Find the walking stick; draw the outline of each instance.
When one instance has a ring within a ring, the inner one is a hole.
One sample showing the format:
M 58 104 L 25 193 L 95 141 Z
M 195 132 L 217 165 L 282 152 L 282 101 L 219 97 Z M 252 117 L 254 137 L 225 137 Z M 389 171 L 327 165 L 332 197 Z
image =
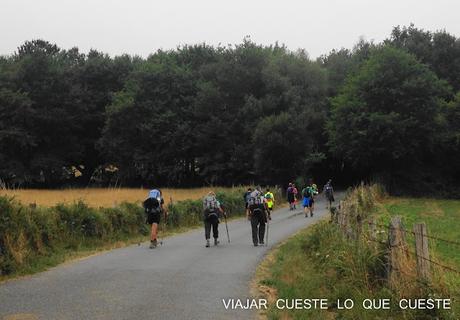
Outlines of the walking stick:
M 270 222 L 269 222 L 270 220 L 267 215 L 267 228 L 266 237 L 265 246 L 268 246 L 268 240 L 269 230 L 269 226 Z
M 224 217 L 226 229 L 228 241 L 228 243 L 230 243 L 230 239 L 229 234 L 226 215 L 224 212 Z
M 167 216 L 167 212 L 165 210 L 164 215 L 163 223 L 161 223 L 161 229 L 160 231 L 162 232 L 159 232 L 160 244 L 162 247 L 163 243 L 164 237 L 163 233 L 165 232 L 166 220 Z M 161 233 L 162 237 L 160 239 L 160 235 Z

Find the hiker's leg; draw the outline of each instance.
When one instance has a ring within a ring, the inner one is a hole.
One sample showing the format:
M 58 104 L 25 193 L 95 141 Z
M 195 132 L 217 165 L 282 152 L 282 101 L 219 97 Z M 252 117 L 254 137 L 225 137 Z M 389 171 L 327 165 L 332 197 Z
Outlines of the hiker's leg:
M 216 239 L 218 238 L 218 224 L 219 222 L 217 217 L 216 216 L 213 220 L 212 224 L 213 234 L 213 238 Z
M 151 238 L 150 240 L 152 241 L 157 239 L 158 224 L 156 223 L 152 223 L 151 228 Z
M 210 239 L 211 226 L 211 222 L 207 219 L 204 220 L 205 228 L 205 238 L 206 240 Z
M 259 228 L 258 233 L 259 239 L 259 243 L 263 243 L 264 242 L 265 230 L 266 225 L 265 220 L 263 217 L 260 217 L 259 220 Z
M 252 237 L 252 238 L 254 245 L 258 245 L 258 226 L 259 220 L 258 222 L 258 217 L 253 214 L 251 218 Z

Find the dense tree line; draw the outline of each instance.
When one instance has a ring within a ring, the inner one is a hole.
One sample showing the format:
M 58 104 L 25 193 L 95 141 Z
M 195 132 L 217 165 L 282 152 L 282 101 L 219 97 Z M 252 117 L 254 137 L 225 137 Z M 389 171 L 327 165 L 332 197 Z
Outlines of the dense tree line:
M 261 46 L 247 39 L 235 46 L 215 47 L 204 44 L 180 47 L 175 50 L 155 52 L 146 59 L 125 55 L 112 58 L 94 50 L 82 55 L 76 47 L 66 51 L 43 40 L 28 41 L 11 56 L 0 57 L 0 177 L 3 183 L 13 186 L 53 187 L 57 186 L 120 183 L 127 185 L 153 184 L 177 186 L 211 184 L 236 184 L 252 182 L 277 183 L 300 177 L 313 176 L 321 180 L 333 175 L 346 184 L 362 179 L 379 179 L 395 190 L 395 181 L 403 189 L 427 193 L 436 190 L 454 190 L 460 174 L 460 39 L 444 31 L 429 32 L 412 26 L 395 28 L 388 39 L 378 44 L 361 40 L 353 49 L 334 50 L 313 62 L 304 51 L 293 52 L 281 45 Z

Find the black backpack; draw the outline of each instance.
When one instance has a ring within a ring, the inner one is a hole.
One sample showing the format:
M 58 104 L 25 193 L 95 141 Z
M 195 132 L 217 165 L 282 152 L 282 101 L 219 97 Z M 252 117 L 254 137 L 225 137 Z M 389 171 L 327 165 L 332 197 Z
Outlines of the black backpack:
M 145 200 L 143 204 L 146 215 L 156 215 L 161 213 L 161 206 L 159 201 L 155 198 L 147 198 L 149 199 Z

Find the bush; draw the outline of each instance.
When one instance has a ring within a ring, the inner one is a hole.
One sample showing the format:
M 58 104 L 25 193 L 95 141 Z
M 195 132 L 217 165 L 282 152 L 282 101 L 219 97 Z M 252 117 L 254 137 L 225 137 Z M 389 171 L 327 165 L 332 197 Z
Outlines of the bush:
M 12 198 L 0 196 L 0 273 L 5 275 L 23 272 L 37 263 L 40 258 L 48 258 L 55 257 L 63 252 L 70 252 L 83 247 L 95 247 L 125 239 L 149 234 L 149 227 L 145 222 L 145 212 L 139 203 L 124 203 L 112 208 L 92 208 L 81 201 L 68 205 L 60 204 L 50 208 L 24 206 Z M 169 231 L 177 228 L 199 226 L 202 222 L 202 200 L 186 200 L 167 205 L 169 214 L 167 221 Z M 231 192 L 218 192 L 217 197 L 224 207 L 229 216 L 244 215 L 244 204 L 242 196 L 245 188 L 234 188 Z M 53 264 L 60 263 L 59 259 L 51 259 Z

